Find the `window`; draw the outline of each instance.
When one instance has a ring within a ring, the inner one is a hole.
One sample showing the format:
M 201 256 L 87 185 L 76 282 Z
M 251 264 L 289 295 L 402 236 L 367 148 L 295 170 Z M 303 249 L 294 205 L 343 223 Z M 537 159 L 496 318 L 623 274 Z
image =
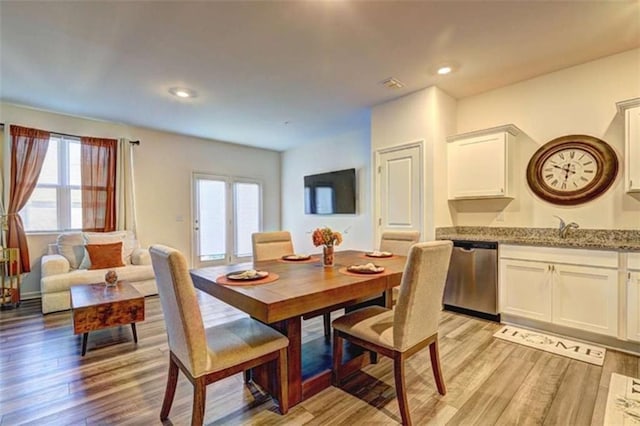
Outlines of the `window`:
M 262 230 L 262 209 L 261 186 L 259 182 L 235 178 L 196 174 L 194 178 L 194 226 L 195 236 L 194 240 L 195 266 L 199 267 L 214 264 L 237 262 L 247 260 L 252 256 L 252 248 L 251 235 Z
M 28 202 L 20 212 L 26 232 L 40 232 L 74 230 L 82 229 L 81 181 L 80 150 L 80 139 L 55 135 L 51 134 L 49 145 L 37 185 Z

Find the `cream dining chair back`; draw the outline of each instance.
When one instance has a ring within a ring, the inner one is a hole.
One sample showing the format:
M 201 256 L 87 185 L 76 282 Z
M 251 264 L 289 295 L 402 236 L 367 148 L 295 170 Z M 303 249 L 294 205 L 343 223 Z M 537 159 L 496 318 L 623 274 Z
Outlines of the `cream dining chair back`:
M 411 424 L 406 391 L 404 361 L 408 358 L 429 345 L 432 368 L 438 392 L 442 395 L 446 394 L 446 389 L 440 366 L 438 350 L 438 323 L 442 305 L 442 298 L 453 244 L 449 240 L 418 243 L 412 246 L 402 277 L 398 302 L 393 310 L 378 306 L 371 306 L 352 312 L 333 321 L 334 334 L 333 361 L 334 385 L 339 386 L 341 379 L 340 372 L 344 338 L 357 345 L 393 359 L 396 393 L 403 424 L 407 425 Z
M 290 232 L 286 231 L 276 231 L 272 232 L 265 232 L 253 233 L 252 236 L 253 260 L 258 261 L 278 259 L 285 255 L 294 254 L 293 245 Z
M 419 241 L 420 235 L 420 231 L 386 231 L 382 233 L 379 250 L 382 251 L 390 252 L 397 255 L 406 256 L 408 255 L 410 247 Z
M 380 244 L 380 251 L 390 252 L 396 255 L 407 256 L 412 245 L 418 242 L 420 237 L 420 231 L 386 231 L 382 233 Z M 393 287 L 392 296 L 393 304 L 397 300 L 398 294 L 398 287 Z
M 186 260 L 179 251 L 162 245 L 155 245 L 150 248 L 150 252 L 166 327 L 170 352 L 169 357 L 169 373 L 160 417 L 163 421 L 167 419 L 174 398 L 179 370 L 193 383 L 194 391 L 192 417 L 192 425 L 202 425 L 204 417 L 207 385 L 218 380 L 268 362 L 275 360 L 279 384 L 278 398 L 282 415 L 288 411 L 287 355 L 288 339 L 277 331 L 251 318 L 243 318 L 206 328 L 203 322 L 195 288 L 190 277 Z
M 292 241 L 290 231 L 274 231 L 270 232 L 266 232 L 252 233 L 253 260 L 256 261 L 279 259 L 284 256 L 295 253 Z M 331 329 L 330 318 L 330 312 L 322 312 L 305 316 L 304 319 L 310 319 L 321 314 L 323 315 L 323 320 L 324 332 L 326 339 L 330 338 Z M 251 380 L 248 374 L 244 379 Z

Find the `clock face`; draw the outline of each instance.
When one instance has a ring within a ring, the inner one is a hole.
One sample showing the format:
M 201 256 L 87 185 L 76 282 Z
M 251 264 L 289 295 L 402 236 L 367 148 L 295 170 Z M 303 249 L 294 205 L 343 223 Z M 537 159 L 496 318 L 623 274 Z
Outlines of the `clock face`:
M 564 192 L 569 192 L 582 189 L 586 187 L 593 182 L 597 175 L 596 173 L 598 166 L 597 160 L 590 152 L 577 148 L 568 148 L 557 151 L 546 159 L 542 164 L 544 184 L 551 188 Z
M 597 197 L 608 189 L 615 179 L 618 167 L 617 157 L 612 148 L 603 141 L 597 138 L 585 135 L 572 135 L 558 138 L 551 141 L 539 148 L 529 162 L 527 169 L 527 180 L 532 191 L 541 198 L 556 204 L 571 205 L 583 203 Z

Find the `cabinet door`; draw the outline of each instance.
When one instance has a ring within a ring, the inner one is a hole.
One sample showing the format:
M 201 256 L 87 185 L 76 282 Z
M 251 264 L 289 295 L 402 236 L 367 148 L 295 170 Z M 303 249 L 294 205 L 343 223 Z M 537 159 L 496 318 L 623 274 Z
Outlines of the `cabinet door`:
M 640 192 L 640 106 L 627 109 L 625 117 L 626 119 L 625 152 L 626 150 L 625 161 L 626 178 L 625 187 L 628 192 Z
M 627 337 L 631 340 L 640 341 L 640 272 L 628 272 L 627 283 Z
M 466 198 L 501 197 L 506 196 L 506 145 L 507 139 L 505 131 L 492 134 L 457 140 L 448 144 L 448 163 L 449 199 Z
M 500 312 L 547 322 L 551 322 L 551 298 L 550 267 L 546 263 L 522 261 L 509 259 L 500 259 L 499 287 L 500 295 Z
M 554 265 L 553 304 L 552 323 L 601 334 L 613 336 L 617 336 L 618 314 L 618 297 L 617 270 L 582 266 Z

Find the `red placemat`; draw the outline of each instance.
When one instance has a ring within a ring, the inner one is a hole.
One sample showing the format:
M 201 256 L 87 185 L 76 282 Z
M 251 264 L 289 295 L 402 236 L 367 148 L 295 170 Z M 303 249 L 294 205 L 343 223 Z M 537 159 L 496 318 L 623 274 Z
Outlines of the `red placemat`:
M 349 267 L 342 267 L 337 271 L 339 272 L 346 275 L 364 278 L 367 277 L 382 276 L 386 274 L 387 274 L 387 270 L 385 268 L 385 271 L 379 273 L 371 274 L 361 273 L 357 273 L 351 272 L 346 269 Z
M 267 277 L 261 279 L 255 280 L 244 281 L 240 280 L 231 280 L 226 277 L 226 275 L 222 275 L 216 278 L 216 283 L 221 285 L 242 286 L 259 285 L 271 283 L 279 279 L 279 275 L 274 273 L 270 273 Z
M 383 260 L 392 259 L 397 256 L 392 254 L 391 256 L 383 257 L 367 256 L 366 253 L 362 253 L 364 254 L 360 254 L 359 257 L 368 259 L 373 260 Z

